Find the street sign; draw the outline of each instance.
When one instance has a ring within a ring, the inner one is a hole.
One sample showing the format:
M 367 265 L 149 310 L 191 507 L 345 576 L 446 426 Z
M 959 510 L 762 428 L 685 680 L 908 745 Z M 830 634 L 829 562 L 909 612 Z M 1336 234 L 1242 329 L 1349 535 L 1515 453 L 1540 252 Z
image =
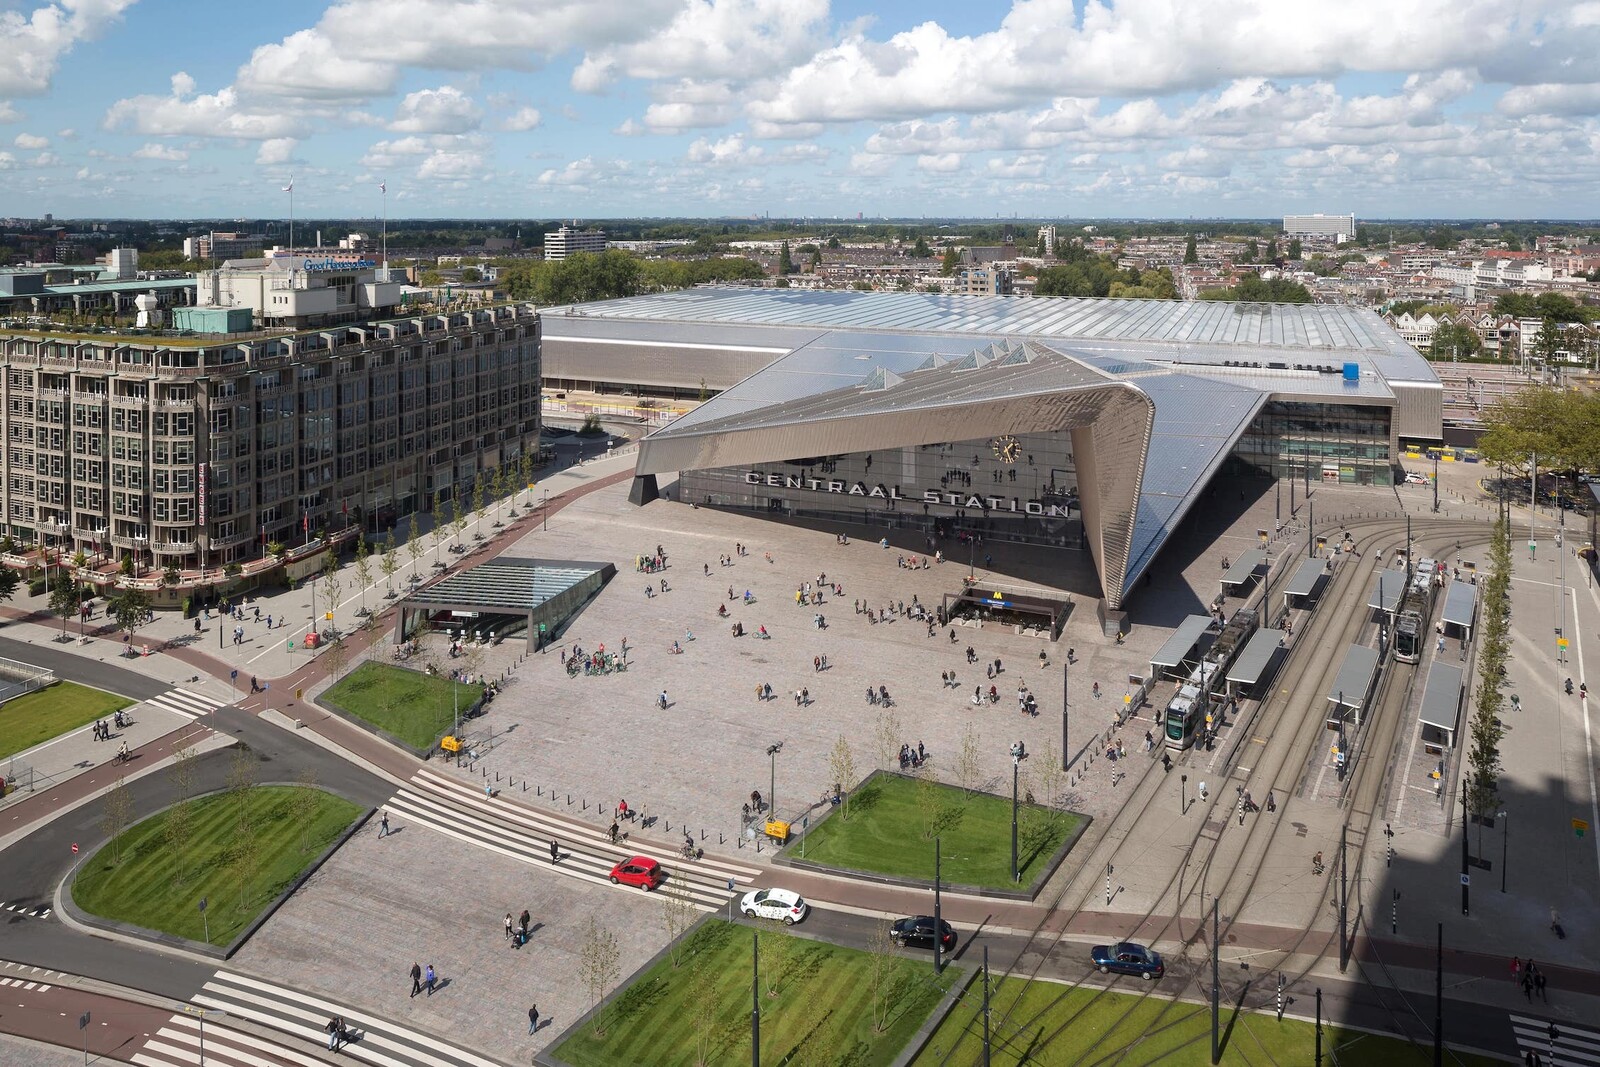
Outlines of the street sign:
M 299 700 L 303 699 L 303 687 L 297 687 L 295 690 L 295 699 Z
M 230 681 L 236 681 L 238 674 L 238 669 L 233 669 L 230 673 Z
M 1460 884 L 1464 887 L 1470 886 L 1470 874 L 1462 873 L 1460 876 Z
M 76 855 L 79 851 L 79 847 L 77 843 L 73 842 L 71 846 L 71 850 L 72 854 Z
M 325 612 L 324 617 L 326 621 L 332 621 L 334 616 L 332 611 L 327 611 L 329 612 Z
M 1574 818 L 1571 823 L 1577 837 L 1582 839 L 1589 827 L 1588 821 Z
M 208 898 L 202 897 L 198 903 L 198 910 L 202 913 L 206 911 L 208 903 Z
M 292 652 L 294 650 L 295 644 L 294 640 L 290 639 L 287 643 L 288 651 Z
M 91 1014 L 89 1011 L 85 1011 L 79 1018 L 78 1023 L 78 1028 L 82 1030 L 87 1028 L 91 1019 Z
M 1562 637 L 1557 639 L 1558 648 L 1564 651 L 1569 647 L 1569 639 Z

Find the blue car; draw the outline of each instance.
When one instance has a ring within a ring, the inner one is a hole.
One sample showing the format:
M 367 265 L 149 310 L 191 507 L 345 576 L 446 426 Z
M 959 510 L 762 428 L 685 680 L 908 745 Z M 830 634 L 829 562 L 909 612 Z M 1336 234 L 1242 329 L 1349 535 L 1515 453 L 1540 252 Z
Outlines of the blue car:
M 1164 962 L 1158 953 L 1142 945 L 1131 942 L 1123 942 L 1114 945 L 1093 947 L 1091 951 L 1092 961 L 1102 974 L 1113 972 L 1139 976 L 1147 981 L 1164 976 Z

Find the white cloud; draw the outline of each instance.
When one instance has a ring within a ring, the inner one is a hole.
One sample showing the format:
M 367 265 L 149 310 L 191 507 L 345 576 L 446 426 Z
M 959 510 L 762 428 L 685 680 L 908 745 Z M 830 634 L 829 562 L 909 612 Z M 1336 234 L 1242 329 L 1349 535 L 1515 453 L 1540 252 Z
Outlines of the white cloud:
M 0 100 L 0 124 L 6 124 L 21 121 L 24 117 L 22 113 L 16 110 L 10 101 L 6 100 Z
M 0 151 L 0 171 L 16 169 L 16 158 L 12 153 Z
M 538 109 L 531 107 L 522 107 L 500 121 L 500 128 L 505 131 L 512 132 L 520 132 L 532 130 L 540 126 L 542 122 L 542 115 Z
M 231 86 L 215 93 L 194 96 L 195 82 L 186 72 L 179 72 L 171 77 L 172 93 L 167 96 L 143 95 L 119 100 L 111 106 L 104 119 L 104 126 L 111 130 L 127 128 L 144 135 L 181 135 L 259 140 L 298 135 L 304 122 L 281 107 L 257 110 L 241 105 L 237 91 Z
M 298 142 L 295 138 L 283 137 L 265 140 L 259 145 L 255 161 L 257 166 L 267 166 L 280 165 L 290 162 Z
M 477 129 L 482 119 L 482 111 L 470 97 L 449 84 L 435 89 L 425 89 L 407 94 L 397 107 L 395 118 L 388 126 L 391 131 L 404 133 L 464 133 Z
M 48 146 L 50 142 L 48 137 L 26 133 L 19 133 L 14 139 L 14 145 L 19 148 L 30 150 L 42 149 Z
M 588 184 L 597 176 L 599 169 L 591 157 L 587 156 L 571 162 L 561 169 L 547 169 L 537 178 L 538 184 L 550 186 L 580 186 Z
M 399 69 L 391 63 L 368 58 L 370 41 L 347 42 L 342 46 L 314 30 L 302 30 L 279 42 L 258 47 L 237 73 L 236 80 L 239 87 L 250 94 L 326 101 L 367 99 L 391 92 L 399 80 Z M 373 24 L 388 27 L 387 19 Z
M 173 162 L 183 162 L 189 160 L 189 152 L 161 144 L 152 142 L 145 144 L 132 153 L 133 158 L 158 161 Z
M 436 149 L 426 158 L 418 169 L 418 177 L 423 179 L 460 180 L 483 176 L 486 172 L 484 154 L 479 148 L 462 146 L 448 149 Z
M 72 128 L 64 128 L 57 131 L 57 137 L 63 140 L 71 140 L 75 139 L 77 135 L 77 131 Z
M 681 78 L 744 80 L 773 75 L 807 59 L 824 40 L 829 10 L 828 0 L 686 0 L 668 26 L 640 40 L 598 48 L 586 54 L 572 75 L 571 86 L 581 92 L 599 92 L 623 77 L 657 81 Z
M 36 7 L 28 14 L 15 10 L 0 11 L 0 40 L 6 41 L 6 59 L 0 66 L 0 96 L 39 96 L 49 89 L 62 58 L 80 41 L 94 37 L 108 24 L 118 19 L 135 0 L 57 0 Z
M 927 154 L 917 156 L 917 164 L 922 170 L 932 173 L 951 173 L 960 169 L 964 158 L 962 153 L 953 153 Z
M 420 137 L 408 137 L 395 140 L 378 141 L 371 146 L 361 160 L 363 166 L 382 170 L 407 164 L 412 158 L 430 153 L 431 149 L 427 141 Z

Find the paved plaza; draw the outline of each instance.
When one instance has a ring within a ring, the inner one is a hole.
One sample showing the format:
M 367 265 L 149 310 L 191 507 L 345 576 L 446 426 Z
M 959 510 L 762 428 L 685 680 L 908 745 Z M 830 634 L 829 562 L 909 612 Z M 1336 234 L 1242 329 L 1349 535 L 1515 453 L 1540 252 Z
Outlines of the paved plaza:
M 533 864 L 524 864 L 395 818 L 390 836 L 379 839 L 375 819 L 338 851 L 231 961 L 236 967 L 300 988 L 333 992 L 378 1014 L 509 1062 L 524 1062 L 590 1008 L 579 972 L 585 918 L 592 915 L 617 937 L 622 975 L 630 974 L 667 943 L 660 898 L 567 877 Z M 434 966 L 444 985 L 432 996 L 409 997 L 408 972 L 413 962 Z M 527 946 L 515 950 L 504 936 L 504 914 L 518 916 L 525 907 L 532 915 L 533 933 Z M 535 1002 L 546 1020 L 536 1037 L 527 1036 L 527 1008 Z

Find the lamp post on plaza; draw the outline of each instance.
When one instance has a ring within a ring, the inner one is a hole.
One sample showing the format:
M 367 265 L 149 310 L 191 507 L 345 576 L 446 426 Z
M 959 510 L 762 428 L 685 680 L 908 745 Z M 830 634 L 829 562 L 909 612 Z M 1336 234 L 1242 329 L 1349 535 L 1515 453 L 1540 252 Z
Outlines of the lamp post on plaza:
M 1028 754 L 1022 741 L 1017 741 L 1010 746 L 1010 754 L 1013 761 L 1013 796 L 1011 830 L 1011 865 L 1013 882 L 1020 882 L 1020 872 L 1018 864 L 1018 784 L 1020 763 L 1027 758 Z
M 776 756 L 781 752 L 784 742 L 780 740 L 768 746 L 766 752 L 770 761 L 770 769 L 768 803 L 768 810 L 775 816 L 776 812 L 775 805 L 775 768 Z
M 1509 830 L 1508 811 L 1502 810 L 1497 813 L 1498 818 L 1504 821 L 1502 833 L 1502 893 L 1506 892 L 1507 861 Z

